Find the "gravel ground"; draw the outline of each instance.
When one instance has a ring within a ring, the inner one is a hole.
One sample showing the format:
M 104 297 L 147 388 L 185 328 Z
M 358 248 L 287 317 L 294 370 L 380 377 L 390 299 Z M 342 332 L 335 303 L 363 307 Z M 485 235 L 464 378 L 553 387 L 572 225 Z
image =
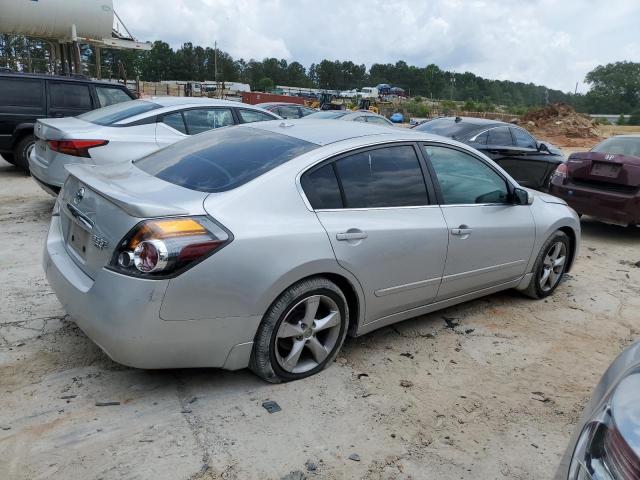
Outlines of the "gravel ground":
M 535 302 L 514 292 L 505 292 L 388 327 L 358 339 L 349 339 L 334 365 L 314 378 L 282 385 L 267 385 L 247 371 L 231 372 L 212 370 L 145 371 L 126 368 L 111 361 L 68 318 L 49 288 L 41 269 L 41 253 L 53 200 L 33 182 L 0 159 L 0 243 L 6 252 L 0 258 L 0 477 L 4 479 L 309 479 L 550 479 L 592 387 L 611 360 L 640 333 L 640 269 L 633 264 L 640 260 L 640 229 L 627 229 L 584 220 L 583 248 L 573 272 L 550 299 Z M 261 407 L 263 400 L 275 400 L 283 411 L 271 414 Z M 120 402 L 116 405 L 98 406 L 102 402 Z

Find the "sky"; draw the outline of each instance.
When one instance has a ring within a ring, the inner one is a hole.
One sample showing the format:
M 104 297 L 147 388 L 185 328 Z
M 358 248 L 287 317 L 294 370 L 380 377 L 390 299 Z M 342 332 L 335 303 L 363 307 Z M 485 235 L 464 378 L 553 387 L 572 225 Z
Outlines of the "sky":
M 640 19 L 640 0 L 294 0 L 113 0 L 115 9 L 134 36 L 143 41 L 163 40 L 176 49 L 186 42 L 206 47 L 218 42 L 218 47 L 236 58 L 259 59 L 274 57 L 300 62 L 307 67 L 324 59 L 352 61 L 357 64 L 394 63 L 399 60 L 421 67 L 433 63 L 444 69 L 459 72 L 469 71 L 484 78 L 530 82 L 565 91 L 573 91 L 578 81 L 578 92 L 584 93 L 589 87 L 583 83 L 586 73 L 598 65 L 623 60 L 640 62 L 640 40 L 638 23 Z

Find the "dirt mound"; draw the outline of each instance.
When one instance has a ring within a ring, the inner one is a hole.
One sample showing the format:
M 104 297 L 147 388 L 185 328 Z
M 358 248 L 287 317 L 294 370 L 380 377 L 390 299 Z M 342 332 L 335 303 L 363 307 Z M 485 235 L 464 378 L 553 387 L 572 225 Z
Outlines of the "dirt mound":
M 563 103 L 549 104 L 543 108 L 527 112 L 522 118 L 521 124 L 525 126 L 536 134 L 546 136 L 562 136 L 570 138 L 599 139 L 603 136 L 598 129 L 594 120 L 587 116 L 576 112 L 570 105 Z

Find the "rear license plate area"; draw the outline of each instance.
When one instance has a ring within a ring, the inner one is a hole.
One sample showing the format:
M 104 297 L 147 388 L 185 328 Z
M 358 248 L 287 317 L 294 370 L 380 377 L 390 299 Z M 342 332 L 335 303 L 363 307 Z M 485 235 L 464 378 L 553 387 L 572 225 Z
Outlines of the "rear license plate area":
M 88 245 L 88 241 L 90 236 L 89 232 L 74 222 L 72 221 L 70 225 L 70 229 L 68 237 L 68 242 L 72 249 L 79 255 L 84 259 L 86 256 L 86 252 Z
M 612 164 L 599 162 L 593 162 L 590 174 L 597 176 L 611 178 L 617 178 L 621 168 L 621 165 Z

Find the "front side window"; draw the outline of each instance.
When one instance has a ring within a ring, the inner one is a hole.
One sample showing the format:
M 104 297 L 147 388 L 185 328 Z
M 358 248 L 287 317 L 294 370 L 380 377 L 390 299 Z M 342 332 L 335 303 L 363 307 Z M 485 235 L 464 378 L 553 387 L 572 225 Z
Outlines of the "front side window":
M 336 169 L 344 191 L 344 208 L 364 208 L 418 206 L 429 204 L 423 175 L 416 152 L 412 146 L 392 146 L 356 153 L 340 159 L 336 161 Z
M 511 128 L 511 131 L 515 139 L 515 143 L 517 147 L 531 149 L 537 149 L 537 144 L 534 138 L 529 134 L 525 131 L 519 128 Z
M 510 132 L 508 127 L 499 127 L 488 130 L 488 134 L 487 145 L 509 146 L 513 146 L 513 140 Z
M 295 119 L 300 118 L 300 114 L 298 108 L 299 107 L 291 106 L 280 106 L 278 110 L 279 115 L 284 118 L 287 119 Z
M 196 109 L 186 110 L 183 112 L 185 124 L 187 128 L 188 134 L 193 135 L 217 128 L 233 125 L 234 122 L 231 110 L 227 109 L 216 108 L 214 109 L 209 108 L 207 109 Z
M 56 108 L 79 109 L 91 109 L 92 105 L 89 87 L 86 85 L 67 83 L 49 83 L 51 107 Z
M 317 111 L 313 109 L 305 107 L 301 107 L 302 115 L 303 117 L 306 116 L 316 113 L 317 113 Z
M 147 173 L 170 183 L 193 190 L 212 193 L 231 190 L 256 178 L 286 162 L 318 147 L 318 145 L 281 134 L 245 127 L 213 129 L 202 134 L 178 142 L 135 161 L 134 165 Z
M 435 171 L 443 199 L 443 203 L 448 205 L 459 204 L 508 203 L 509 197 L 506 181 L 490 167 L 480 160 L 464 152 L 450 148 L 426 145 L 424 149 Z
M 132 100 L 123 90 L 118 88 L 104 87 L 96 87 L 96 92 L 99 102 L 100 106 L 103 107 L 115 104 Z
M 250 123 L 262 121 L 274 120 L 275 118 L 265 113 L 253 110 L 239 109 L 238 113 L 243 124 L 244 123 Z

